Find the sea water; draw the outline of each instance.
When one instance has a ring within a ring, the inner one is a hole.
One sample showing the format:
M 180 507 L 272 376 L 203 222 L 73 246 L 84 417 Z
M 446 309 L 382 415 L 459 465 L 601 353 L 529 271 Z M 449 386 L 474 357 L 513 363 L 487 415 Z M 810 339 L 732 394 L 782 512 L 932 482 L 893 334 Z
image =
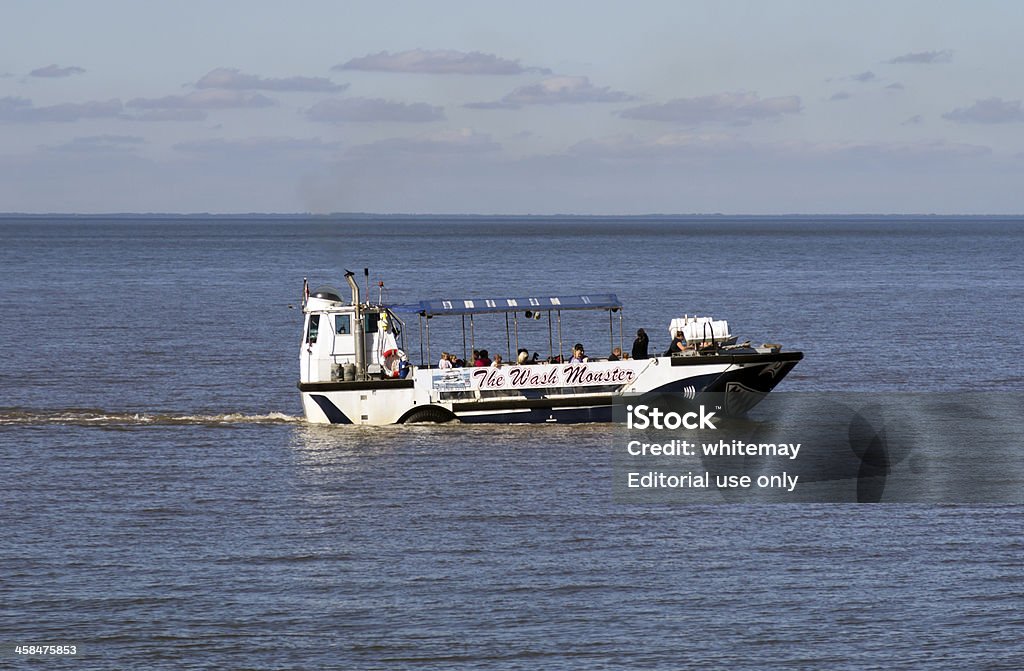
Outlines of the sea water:
M 999 219 L 885 218 L 266 218 L 12 217 L 0 221 L 0 637 L 4 666 L 20 658 L 14 645 L 76 645 L 76 656 L 45 662 L 63 668 L 376 668 L 689 668 L 1023 668 L 1024 512 L 1017 506 L 839 505 L 627 505 L 612 497 L 611 425 L 327 427 L 302 423 L 297 388 L 302 279 L 347 289 L 341 274 L 349 268 L 373 301 L 615 292 L 626 305 L 622 323 L 564 319 L 563 347 L 579 341 L 597 356 L 645 327 L 654 353 L 669 345 L 668 321 L 687 313 L 726 319 L 741 340 L 778 343 L 806 354 L 779 391 L 941 392 L 1024 391 L 1019 341 L 1024 329 L 1024 221 Z M 507 348 L 504 317 L 476 319 L 473 343 L 499 353 Z M 430 359 L 463 348 L 460 322 L 446 327 L 432 320 Z M 546 320 L 521 327 L 532 351 L 551 347 Z M 412 341 L 420 325 L 410 320 L 404 328 Z

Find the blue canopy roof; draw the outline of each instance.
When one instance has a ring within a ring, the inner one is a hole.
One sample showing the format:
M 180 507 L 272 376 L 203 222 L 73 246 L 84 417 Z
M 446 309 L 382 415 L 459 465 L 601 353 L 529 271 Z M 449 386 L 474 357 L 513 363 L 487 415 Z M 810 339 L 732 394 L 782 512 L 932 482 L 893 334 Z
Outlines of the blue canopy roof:
M 533 311 L 569 310 L 622 309 L 622 304 L 615 294 L 588 294 L 590 295 L 546 296 L 504 298 L 440 299 L 419 301 L 421 302 L 386 306 L 396 313 L 416 313 L 424 316 L 455 315 Z

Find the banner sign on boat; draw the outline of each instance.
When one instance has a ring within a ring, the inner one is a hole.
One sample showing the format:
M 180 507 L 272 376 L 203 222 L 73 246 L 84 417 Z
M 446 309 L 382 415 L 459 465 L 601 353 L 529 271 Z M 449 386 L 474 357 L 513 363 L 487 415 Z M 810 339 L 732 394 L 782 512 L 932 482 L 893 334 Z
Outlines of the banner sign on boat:
M 510 390 L 528 388 L 571 387 L 627 384 L 635 378 L 635 371 L 625 366 L 598 366 L 577 363 L 573 364 L 510 366 L 501 368 L 488 367 L 451 369 L 433 372 L 432 387 L 437 391 L 499 390 Z

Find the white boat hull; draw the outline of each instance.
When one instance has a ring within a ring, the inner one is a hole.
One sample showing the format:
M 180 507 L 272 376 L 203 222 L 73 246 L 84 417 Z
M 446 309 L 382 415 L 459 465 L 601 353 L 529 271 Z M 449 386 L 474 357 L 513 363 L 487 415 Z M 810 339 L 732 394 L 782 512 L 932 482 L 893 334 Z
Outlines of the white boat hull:
M 742 414 L 767 394 L 802 358 L 801 352 L 775 352 L 656 358 L 637 360 L 509 366 L 501 368 L 461 368 L 444 370 L 415 367 L 406 379 L 381 379 L 304 383 L 299 383 L 305 417 L 311 423 L 378 425 L 427 421 L 498 422 L 515 423 L 612 421 L 612 404 L 624 395 L 669 394 L 691 399 L 701 394 L 724 393 L 723 414 Z

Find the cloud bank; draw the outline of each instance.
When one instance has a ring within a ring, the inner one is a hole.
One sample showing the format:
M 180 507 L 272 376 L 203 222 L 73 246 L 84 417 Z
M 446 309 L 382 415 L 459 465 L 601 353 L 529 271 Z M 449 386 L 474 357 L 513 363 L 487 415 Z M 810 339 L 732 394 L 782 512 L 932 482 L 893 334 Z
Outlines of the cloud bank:
M 345 63 L 334 66 L 331 70 L 340 71 L 349 70 L 435 74 L 512 75 L 533 72 L 548 74 L 550 70 L 520 65 L 519 60 L 509 60 L 495 55 L 477 51 L 465 52 L 454 50 L 435 50 L 415 49 L 393 53 L 385 51 L 349 60 Z
M 501 144 L 493 140 L 489 134 L 478 133 L 468 128 L 463 128 L 409 138 L 392 138 L 354 147 L 351 152 L 352 156 L 377 159 L 411 154 L 422 155 L 477 155 L 501 150 Z
M 1024 111 L 1021 100 L 1008 101 L 997 97 L 977 101 L 972 106 L 965 108 L 958 108 L 942 115 L 944 119 L 962 123 L 999 124 L 1004 123 L 1024 122 Z
M 71 66 L 61 67 L 55 64 L 53 64 L 33 70 L 29 74 L 30 76 L 44 78 L 62 78 L 84 73 L 87 71 L 81 67 Z
M 556 76 L 544 79 L 538 83 L 517 88 L 498 101 L 469 103 L 463 107 L 475 109 L 517 109 L 525 105 L 546 105 L 619 102 L 634 100 L 635 97 L 624 92 L 613 90 L 609 87 L 598 87 L 593 85 L 587 76 Z
M 337 92 L 345 89 L 349 86 L 337 84 L 326 78 L 320 77 L 305 77 L 297 76 L 282 78 L 268 78 L 242 73 L 239 69 L 227 68 L 216 68 L 208 73 L 195 84 L 197 89 L 257 90 L 266 90 L 284 92 Z
M 200 155 L 209 154 L 220 156 L 232 155 L 259 156 L 268 156 L 294 154 L 304 155 L 310 152 L 333 152 L 340 148 L 340 142 L 325 142 L 318 138 L 268 137 L 252 137 L 235 140 L 227 140 L 220 138 L 182 142 L 172 145 L 174 149 L 181 152 Z
M 105 134 L 100 135 L 77 137 L 65 143 L 47 148 L 53 151 L 86 154 L 121 152 L 127 151 L 135 147 L 146 144 L 146 140 L 138 136 Z
M 908 53 L 886 61 L 889 64 L 933 64 L 950 62 L 953 54 L 952 50 L 945 50 L 928 51 Z
M 276 101 L 261 94 L 235 90 L 213 89 L 208 89 L 181 95 L 173 95 L 160 98 L 136 98 L 127 102 L 126 106 L 135 108 L 155 110 L 193 110 L 216 109 L 258 108 L 276 106 Z
M 754 121 L 779 118 L 787 114 L 795 114 L 801 111 L 801 100 L 799 96 L 785 96 L 762 99 L 755 93 L 722 93 L 709 96 L 676 99 L 663 103 L 645 105 L 624 110 L 620 114 L 623 118 L 687 124 L 715 123 L 748 124 Z
M 445 119 L 443 108 L 422 103 L 404 103 L 380 99 L 358 98 L 346 98 L 325 100 L 317 103 L 306 111 L 307 118 L 313 121 L 331 123 L 388 121 L 393 122 L 430 122 Z
M 65 103 L 49 106 L 37 107 L 28 99 L 16 97 L 0 98 L 0 122 L 27 123 L 50 122 L 74 122 L 84 119 L 107 118 L 119 117 L 123 110 L 122 101 L 115 99 L 104 101 L 93 101 L 82 103 Z

